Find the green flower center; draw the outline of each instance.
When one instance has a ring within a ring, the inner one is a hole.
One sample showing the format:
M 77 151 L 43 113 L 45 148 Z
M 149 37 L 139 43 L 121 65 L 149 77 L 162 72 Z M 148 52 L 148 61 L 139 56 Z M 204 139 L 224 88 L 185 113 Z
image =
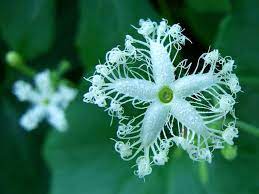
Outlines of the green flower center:
M 42 104 L 46 106 L 49 104 L 50 100 L 47 98 L 46 98 L 42 100 Z
M 163 86 L 165 87 L 162 87 L 158 93 L 158 96 L 159 100 L 163 103 L 168 103 L 172 101 L 173 97 L 173 93 L 172 89 L 167 86 Z

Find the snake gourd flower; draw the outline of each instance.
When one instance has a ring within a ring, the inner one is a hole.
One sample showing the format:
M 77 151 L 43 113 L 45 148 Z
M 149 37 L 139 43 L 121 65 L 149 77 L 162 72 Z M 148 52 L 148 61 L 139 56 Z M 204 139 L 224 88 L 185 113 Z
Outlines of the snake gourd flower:
M 91 84 L 89 91 L 84 94 L 84 102 L 92 103 L 104 108 L 111 117 L 117 117 L 119 121 L 115 149 L 123 160 L 131 160 L 135 158 L 137 167 L 134 173 L 141 179 L 152 172 L 152 166 L 164 165 L 169 160 L 168 153 L 170 148 L 174 145 L 180 147 L 187 152 L 192 160 L 211 162 L 213 150 L 223 148 L 225 144 L 233 145 L 233 138 L 238 137 L 238 131 L 235 125 L 236 119 L 234 108 L 236 95 L 241 89 L 237 76 L 232 72 L 235 68 L 234 60 L 230 56 L 224 57 L 216 50 L 208 51 L 200 56 L 196 65 L 192 65 L 185 59 L 177 64 L 176 60 L 178 53 L 189 40 L 183 33 L 183 30 L 179 24 L 169 25 L 164 19 L 159 23 L 154 22 L 149 19 L 145 20 L 141 19 L 139 23 L 140 27 L 134 27 L 143 39 L 136 39 L 129 35 L 126 36 L 124 49 L 118 46 L 107 52 L 105 63 L 96 65 L 96 70 L 93 75 L 87 79 Z M 129 106 L 135 109 L 135 116 L 127 110 Z M 220 128 L 216 127 L 220 123 Z
M 16 81 L 13 88 L 13 92 L 17 98 L 21 101 L 27 101 L 31 104 L 31 108 L 21 117 L 20 121 L 20 125 L 26 130 L 30 131 L 38 127 L 39 123 L 44 119 L 47 119 L 48 123 L 58 130 L 63 131 L 67 129 L 67 122 L 64 111 L 72 100 L 76 97 L 77 90 L 69 87 L 61 82 L 55 89 L 52 82 L 50 70 L 46 70 L 39 73 L 34 77 L 35 88 L 30 84 L 22 80 Z

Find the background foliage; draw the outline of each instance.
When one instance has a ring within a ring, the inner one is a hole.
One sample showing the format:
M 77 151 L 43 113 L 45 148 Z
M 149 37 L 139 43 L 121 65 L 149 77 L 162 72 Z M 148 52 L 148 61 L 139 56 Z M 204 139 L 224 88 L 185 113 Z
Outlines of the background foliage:
M 259 194 L 259 128 L 259 90 L 259 0 L 253 0 L 139 0 L 79 0 L 75 1 L 63 0 L 0 0 L 0 9 L 0 123 L 0 194 L 125 194 L 129 193 L 144 194 L 162 193 L 167 194 L 187 193 L 208 194 Z M 189 160 L 186 154 L 177 149 L 170 151 L 170 162 L 165 166 L 155 169 L 151 176 L 146 178 L 145 183 L 134 176 L 129 163 L 122 161 L 113 149 L 113 142 L 108 139 L 115 136 L 116 123 L 110 126 L 110 120 L 103 111 L 92 105 L 87 105 L 82 102 L 82 94 L 88 88 L 83 78 L 92 72 L 95 64 L 104 59 L 106 51 L 123 42 L 125 35 L 134 31 L 129 25 L 137 25 L 139 18 L 149 18 L 157 20 L 167 18 L 170 23 L 179 23 L 186 29 L 185 33 L 192 39 L 193 45 L 187 45 L 181 55 L 195 62 L 200 54 L 207 51 L 209 47 L 218 48 L 223 55 L 230 55 L 235 59 L 238 66 L 237 71 L 244 92 L 239 96 L 236 113 L 239 117 L 240 137 L 237 142 L 238 148 L 237 156 L 233 161 L 226 160 L 220 152 L 215 152 L 212 164 L 198 163 Z M 73 82 L 80 90 L 78 98 L 72 103 L 67 112 L 67 117 L 71 128 L 65 133 L 58 133 L 45 124 L 35 131 L 28 133 L 18 126 L 18 119 L 25 110 L 26 105 L 19 103 L 12 94 L 11 90 L 13 82 L 18 79 L 26 79 L 23 75 L 7 66 L 4 59 L 5 55 L 8 50 L 16 50 L 23 55 L 29 65 L 37 70 L 48 68 L 55 69 L 61 59 L 68 59 L 73 65 L 70 71 L 66 74 L 66 78 Z

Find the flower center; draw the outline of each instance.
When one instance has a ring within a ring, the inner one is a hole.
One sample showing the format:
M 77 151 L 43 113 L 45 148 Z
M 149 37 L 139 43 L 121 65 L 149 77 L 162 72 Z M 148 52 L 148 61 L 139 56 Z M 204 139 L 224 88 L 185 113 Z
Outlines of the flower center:
M 46 106 L 49 104 L 50 100 L 47 98 L 46 98 L 42 100 L 42 104 Z
M 171 102 L 171 101 L 173 98 L 173 91 L 167 86 L 163 86 L 165 87 L 162 87 L 158 93 L 159 100 L 163 103 L 167 103 Z

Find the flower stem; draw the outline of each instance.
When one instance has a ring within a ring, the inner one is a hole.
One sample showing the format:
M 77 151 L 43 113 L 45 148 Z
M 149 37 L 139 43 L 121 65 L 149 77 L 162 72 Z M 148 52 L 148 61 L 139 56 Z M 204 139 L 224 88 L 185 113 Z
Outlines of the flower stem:
M 242 121 L 237 121 L 237 126 L 242 130 L 253 135 L 257 137 L 259 137 L 259 128 L 255 126 Z
M 33 77 L 34 76 L 36 72 L 31 68 L 24 63 L 24 61 L 20 55 L 20 54 L 14 51 L 9 51 L 6 55 L 6 62 L 7 62 L 9 66 L 14 68 L 20 72 L 30 77 Z
M 198 170 L 201 183 L 205 185 L 208 181 L 209 177 L 208 176 L 208 168 L 206 163 L 204 162 L 206 161 L 201 161 L 200 163 L 199 161 Z

